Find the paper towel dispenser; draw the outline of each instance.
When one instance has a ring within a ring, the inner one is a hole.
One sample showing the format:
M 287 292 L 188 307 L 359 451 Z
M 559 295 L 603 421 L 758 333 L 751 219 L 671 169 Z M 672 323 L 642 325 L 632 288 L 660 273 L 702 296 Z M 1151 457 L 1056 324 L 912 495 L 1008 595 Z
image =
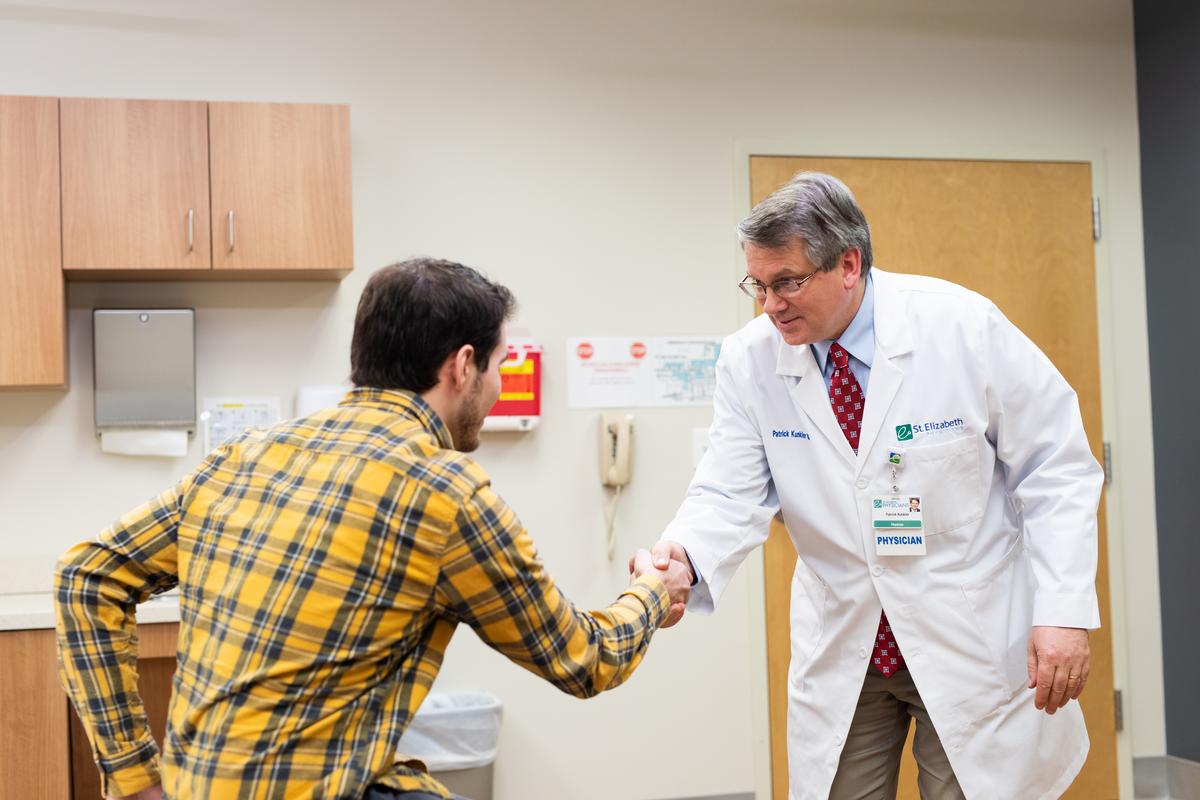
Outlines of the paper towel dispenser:
M 170 429 L 194 432 L 196 427 L 194 309 L 93 309 L 95 420 L 97 434 L 120 429 Z

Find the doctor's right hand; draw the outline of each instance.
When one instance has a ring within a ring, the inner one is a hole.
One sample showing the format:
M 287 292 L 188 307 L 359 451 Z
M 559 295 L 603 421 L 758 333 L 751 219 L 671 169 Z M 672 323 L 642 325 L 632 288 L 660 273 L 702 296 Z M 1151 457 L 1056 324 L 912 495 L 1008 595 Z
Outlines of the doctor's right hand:
M 629 565 L 632 582 L 644 574 L 652 573 L 658 575 L 665 583 L 668 591 L 670 607 L 666 618 L 660 627 L 669 627 L 677 623 L 683 615 L 692 584 L 692 572 L 686 563 L 670 560 L 662 570 L 656 566 L 649 551 L 640 548 L 631 559 Z
M 653 545 L 651 551 L 654 568 L 665 571 L 675 565 L 680 565 L 686 570 L 689 587 L 695 585 L 696 579 L 687 551 L 680 543 L 669 540 L 660 540 Z M 678 603 L 673 602 L 668 616 L 662 627 L 670 627 L 678 623 L 685 613 L 686 605 L 686 594 L 684 602 Z M 634 568 L 634 558 L 630 558 L 630 569 L 632 574 Z

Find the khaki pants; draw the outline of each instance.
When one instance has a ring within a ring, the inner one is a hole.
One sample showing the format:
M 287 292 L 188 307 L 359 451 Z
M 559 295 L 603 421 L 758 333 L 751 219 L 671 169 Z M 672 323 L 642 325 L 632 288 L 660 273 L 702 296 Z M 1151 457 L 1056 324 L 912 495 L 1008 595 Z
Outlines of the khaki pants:
M 916 723 L 913 752 L 918 768 L 918 786 L 923 800 L 964 800 L 963 794 L 908 670 L 904 669 L 888 678 L 869 667 L 830 793 L 831 800 L 889 800 L 896 797 L 901 755 L 912 718 Z

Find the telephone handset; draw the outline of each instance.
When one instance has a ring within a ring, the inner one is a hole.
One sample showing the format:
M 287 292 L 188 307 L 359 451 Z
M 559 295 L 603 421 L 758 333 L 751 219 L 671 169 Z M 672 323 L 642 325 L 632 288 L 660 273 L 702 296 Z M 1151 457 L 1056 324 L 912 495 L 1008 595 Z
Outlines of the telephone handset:
M 600 428 L 600 451 L 601 484 L 608 487 L 622 487 L 629 483 L 631 475 L 631 460 L 633 415 L 626 413 L 605 413 L 601 415 Z

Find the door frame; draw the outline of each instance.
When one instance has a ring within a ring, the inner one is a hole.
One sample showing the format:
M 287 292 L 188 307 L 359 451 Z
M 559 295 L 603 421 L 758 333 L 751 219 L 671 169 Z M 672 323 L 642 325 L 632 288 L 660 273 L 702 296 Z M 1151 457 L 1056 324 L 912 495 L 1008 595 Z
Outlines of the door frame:
M 908 143 L 888 148 L 849 136 L 835 140 L 820 137 L 784 140 L 740 140 L 734 143 L 733 174 L 733 224 L 741 222 L 751 209 L 750 160 L 752 156 L 827 157 L 921 160 L 1025 161 L 1058 161 L 1087 163 L 1091 169 L 1093 193 L 1099 200 L 1102 211 L 1108 207 L 1106 162 L 1103 149 L 1066 145 L 1045 145 Z M 1126 545 L 1124 509 L 1135 507 L 1123 495 L 1136 487 L 1115 478 L 1105 491 L 1112 633 L 1114 687 L 1124 693 L 1126 710 L 1131 708 L 1126 609 Z M 1109 242 L 1103 231 L 1094 249 L 1102 426 L 1103 436 L 1118 451 L 1124 451 L 1116 410 L 1116 348 L 1113 336 L 1115 315 Z M 755 677 L 751 684 L 755 796 L 761 800 L 771 799 L 770 727 L 768 699 L 765 604 L 749 602 L 750 674 Z M 1116 735 L 1119 798 L 1134 800 L 1133 761 L 1130 718 L 1127 713 L 1124 726 Z M 765 582 L 761 556 L 745 560 L 749 597 L 764 598 Z M 730 256 L 734 282 L 744 277 L 744 262 L 737 241 L 732 241 Z M 754 319 L 754 303 L 748 300 L 738 304 L 738 327 Z M 1139 512 L 1143 531 L 1147 523 L 1156 532 L 1154 517 L 1143 508 Z M 1149 389 L 1145 393 L 1144 419 L 1150 420 Z M 1149 489 L 1152 497 L 1154 486 L 1151 474 Z M 1127 431 L 1126 436 L 1138 436 L 1136 431 Z

